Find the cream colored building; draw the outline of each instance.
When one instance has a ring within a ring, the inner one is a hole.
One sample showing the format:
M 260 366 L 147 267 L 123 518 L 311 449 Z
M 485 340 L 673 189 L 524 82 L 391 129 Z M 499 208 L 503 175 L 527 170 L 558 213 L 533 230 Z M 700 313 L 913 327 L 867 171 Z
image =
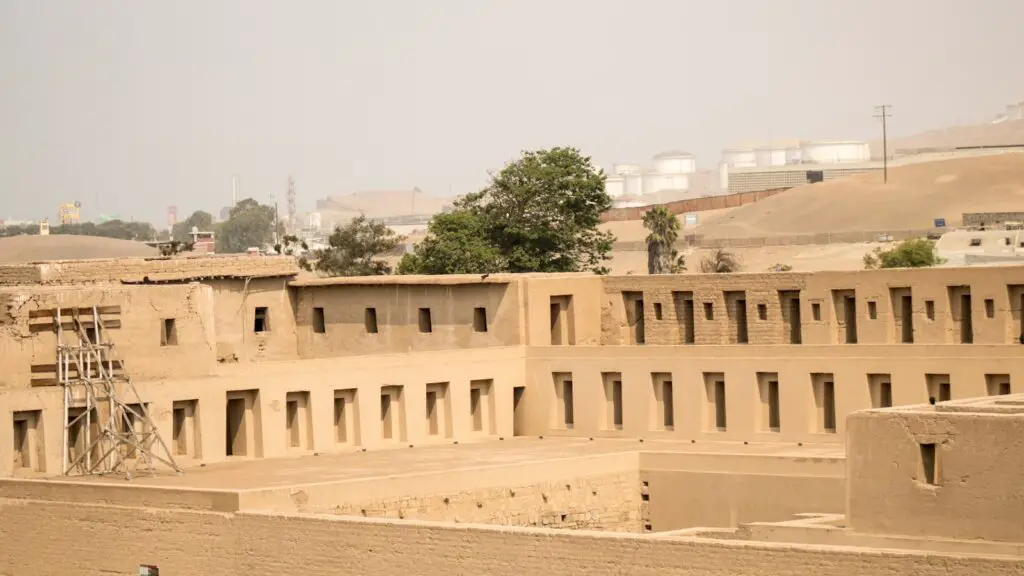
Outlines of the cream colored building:
M 1024 429 L 1023 267 L 848 272 L 662 276 L 517 275 L 300 279 L 290 258 L 249 256 L 61 262 L 0 267 L 0 417 L 0 574 L 127 574 L 148 563 L 174 574 L 549 574 L 554 569 L 567 574 L 1020 574 L 1024 569 L 1024 501 L 1019 497 Z M 66 427 L 65 410 L 81 409 L 60 385 L 54 315 L 90 317 L 99 314 L 99 340 L 112 342 L 148 416 L 182 474 L 164 468 L 132 478 L 64 475 L 67 459 L 86 455 L 89 427 Z

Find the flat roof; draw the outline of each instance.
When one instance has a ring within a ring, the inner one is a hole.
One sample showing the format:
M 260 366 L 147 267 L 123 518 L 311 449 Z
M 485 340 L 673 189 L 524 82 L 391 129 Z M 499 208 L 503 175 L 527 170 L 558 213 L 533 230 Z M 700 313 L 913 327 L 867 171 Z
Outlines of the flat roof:
M 924 413 L 945 414 L 990 415 L 1011 416 L 1024 418 L 1024 393 L 1008 394 L 939 402 L 934 405 L 928 404 L 919 404 L 872 410 L 877 411 L 920 414 Z
M 184 474 L 161 473 L 155 476 L 138 476 L 129 482 L 119 476 L 99 477 L 54 477 L 47 480 L 55 482 L 93 483 L 222 490 L 254 490 L 343 481 L 371 480 L 434 473 L 456 473 L 461 470 L 539 463 L 589 456 L 637 453 L 643 451 L 687 454 L 748 455 L 811 458 L 844 458 L 844 444 L 796 445 L 789 443 L 697 442 L 626 439 L 527 437 L 458 444 L 436 444 L 365 451 L 354 448 L 349 452 L 282 458 L 236 460 L 186 468 Z
M 576 273 L 531 273 L 511 274 L 507 273 L 487 274 L 418 275 L 391 275 L 313 278 L 299 279 L 289 282 L 289 286 L 298 287 L 309 287 L 343 285 L 454 285 L 487 283 L 492 284 L 500 284 L 509 283 L 518 279 L 529 278 L 592 277 L 594 273 L 586 272 Z

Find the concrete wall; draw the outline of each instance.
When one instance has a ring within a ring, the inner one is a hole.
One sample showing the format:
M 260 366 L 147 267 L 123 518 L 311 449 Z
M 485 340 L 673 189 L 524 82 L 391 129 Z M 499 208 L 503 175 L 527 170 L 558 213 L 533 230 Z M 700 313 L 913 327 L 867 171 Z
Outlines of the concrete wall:
M 1016 395 L 1016 409 L 984 411 L 965 406 L 963 411 L 941 410 L 925 407 L 914 409 L 863 412 L 852 416 L 848 423 L 849 494 L 848 515 L 851 528 L 858 532 L 1024 543 L 1024 500 L 1020 498 L 1021 480 L 1024 475 L 1024 398 Z M 924 456 L 923 444 L 934 446 L 933 457 Z M 924 468 L 936 471 L 931 476 Z
M 1019 222 L 1024 221 L 1024 212 L 986 212 L 982 213 L 962 213 L 962 224 L 966 227 L 994 227 L 1002 225 L 1005 222 Z
M 550 574 L 553 568 L 568 574 L 597 575 L 628 573 L 638 576 L 653 576 L 685 570 L 696 576 L 760 576 L 766 573 L 816 574 L 822 576 L 874 575 L 929 576 L 937 573 L 969 576 L 1017 575 L 1024 569 L 1024 561 L 1009 558 L 961 557 L 890 551 L 706 540 L 578 531 L 551 531 L 513 527 L 453 526 L 422 522 L 252 513 L 224 514 L 108 506 L 4 500 L 0 505 L 0 574 L 69 575 L 133 574 L 141 563 L 156 564 L 163 572 L 177 574 L 246 574 L 254 576 L 337 574 L 341 566 L 347 572 L 366 575 L 415 574 L 425 576 L 463 574 Z

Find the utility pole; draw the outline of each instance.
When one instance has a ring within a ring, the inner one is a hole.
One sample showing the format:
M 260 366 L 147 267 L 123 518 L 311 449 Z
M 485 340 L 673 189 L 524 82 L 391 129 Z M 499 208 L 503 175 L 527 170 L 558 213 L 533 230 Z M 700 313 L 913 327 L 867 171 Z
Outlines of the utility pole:
M 883 161 L 883 178 L 885 184 L 888 181 L 887 174 L 888 155 L 887 150 L 887 118 L 892 117 L 889 113 L 889 109 L 892 105 L 881 105 L 875 107 L 878 112 L 874 117 L 877 118 L 881 118 L 882 124 Z

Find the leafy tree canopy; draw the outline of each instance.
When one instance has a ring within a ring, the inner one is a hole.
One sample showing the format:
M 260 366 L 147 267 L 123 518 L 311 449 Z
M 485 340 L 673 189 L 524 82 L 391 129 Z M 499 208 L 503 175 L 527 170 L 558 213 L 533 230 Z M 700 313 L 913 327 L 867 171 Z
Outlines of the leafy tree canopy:
M 216 237 L 216 250 L 220 253 L 244 253 L 251 247 L 264 248 L 272 242 L 274 235 L 274 224 L 276 220 L 276 215 L 273 207 L 262 205 L 249 197 L 237 203 L 230 211 L 230 218 L 220 225 Z
M 871 253 L 865 255 L 863 260 L 866 269 L 891 268 L 912 268 L 936 266 L 945 262 L 938 254 L 935 242 L 924 238 L 906 240 L 888 250 L 877 248 Z
M 504 269 L 504 264 L 497 248 L 488 242 L 483 218 L 469 210 L 462 209 L 437 215 L 430 221 L 427 237 L 415 247 L 414 252 L 405 254 L 400 262 L 397 270 L 398 274 L 428 274 L 495 273 Z
M 158 235 L 153 226 L 146 222 L 126 221 L 116 219 L 100 223 L 88 222 L 51 226 L 50 235 L 77 235 L 103 237 L 127 240 L 148 241 L 156 239 Z M 0 236 L 39 235 L 39 224 L 29 224 L 22 226 L 7 226 L 0 228 Z
M 175 240 L 184 242 L 191 240 L 191 231 L 194 226 L 201 231 L 211 231 L 214 227 L 214 219 L 212 215 L 202 210 L 193 212 L 187 219 L 175 224 L 172 228 L 172 235 Z
M 604 188 L 605 178 L 603 172 L 594 170 L 589 159 L 574 148 L 554 148 L 527 152 L 495 174 L 487 188 L 456 201 L 451 213 L 435 216 L 428 227 L 427 238 L 402 260 L 398 271 L 406 273 L 568 272 L 589 270 L 598 273 L 607 273 L 604 262 L 608 260 L 614 238 L 612 234 L 598 230 L 601 214 L 612 206 Z
M 355 218 L 348 225 L 336 227 L 328 241 L 328 248 L 315 250 L 312 255 L 312 268 L 322 274 L 330 276 L 361 276 L 391 274 L 391 266 L 380 257 L 393 251 L 404 239 L 382 223 L 360 216 Z
M 644 226 L 649 232 L 646 239 L 648 255 L 648 274 L 673 274 L 685 271 L 685 257 L 680 255 L 674 246 L 678 238 L 678 232 L 680 228 L 678 220 L 667 208 L 659 205 L 649 210 L 644 214 L 643 221 Z

